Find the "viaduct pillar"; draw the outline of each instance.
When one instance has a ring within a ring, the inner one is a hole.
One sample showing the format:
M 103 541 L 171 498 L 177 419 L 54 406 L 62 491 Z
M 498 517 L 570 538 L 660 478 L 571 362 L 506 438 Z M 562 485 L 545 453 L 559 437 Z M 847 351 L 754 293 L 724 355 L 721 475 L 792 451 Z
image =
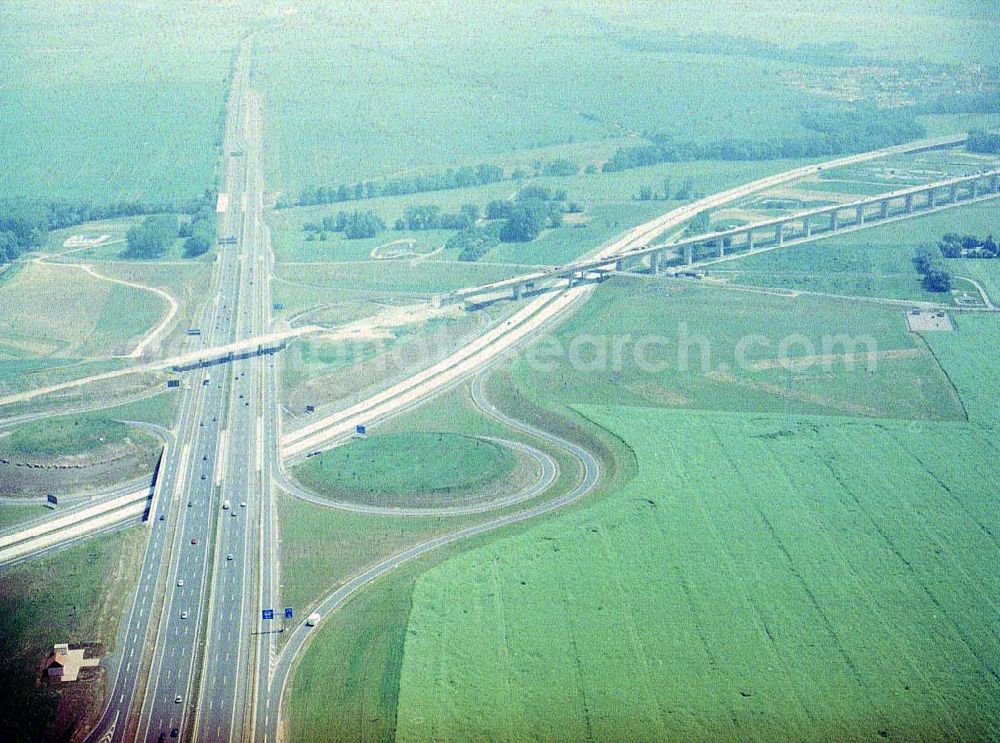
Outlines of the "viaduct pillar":
M 884 220 L 888 218 L 889 210 L 889 199 L 883 199 L 880 204 L 880 219 Z
M 927 208 L 931 208 L 935 207 L 936 189 L 931 188 L 927 190 Z
M 837 210 L 833 210 L 835 211 L 830 212 L 830 231 L 833 232 L 838 230 L 839 226 L 838 218 L 838 214 Z
M 683 247 L 684 255 L 684 259 L 686 264 L 691 265 L 693 262 L 693 256 L 694 252 L 692 244 L 688 244 Z
M 859 205 L 856 209 L 856 224 L 860 226 L 864 224 L 865 219 L 864 214 L 864 205 Z
M 807 237 L 811 236 L 812 232 L 812 226 L 811 219 L 808 215 L 803 218 L 803 234 Z
M 775 243 L 779 245 L 783 244 L 784 240 L 784 222 L 779 222 L 775 228 Z
M 908 214 L 913 212 L 913 194 L 907 194 L 904 199 L 904 212 Z
M 951 184 L 949 192 L 949 197 L 950 203 L 956 203 L 958 199 L 958 184 Z
M 725 249 L 724 238 L 720 237 L 716 241 L 717 254 L 720 258 L 725 256 Z

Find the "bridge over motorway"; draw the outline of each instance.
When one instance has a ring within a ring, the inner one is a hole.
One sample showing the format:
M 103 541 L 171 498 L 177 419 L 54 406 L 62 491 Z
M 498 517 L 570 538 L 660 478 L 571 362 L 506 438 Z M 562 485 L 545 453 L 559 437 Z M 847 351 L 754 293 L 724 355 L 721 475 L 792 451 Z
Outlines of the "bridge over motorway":
M 620 252 L 572 262 L 556 268 L 525 274 L 485 285 L 461 289 L 438 297 L 438 305 L 483 302 L 508 296 L 517 301 L 528 294 L 564 286 L 560 280 L 566 280 L 569 286 L 588 281 L 598 281 L 611 274 L 641 265 L 653 273 L 682 271 L 707 254 L 718 259 L 724 257 L 727 250 L 744 254 L 882 223 L 942 209 L 989 199 L 1000 195 L 1000 168 L 906 188 L 850 202 L 816 208 L 762 221 L 664 243 L 641 246 Z M 679 261 L 679 265 L 665 266 L 670 260 Z

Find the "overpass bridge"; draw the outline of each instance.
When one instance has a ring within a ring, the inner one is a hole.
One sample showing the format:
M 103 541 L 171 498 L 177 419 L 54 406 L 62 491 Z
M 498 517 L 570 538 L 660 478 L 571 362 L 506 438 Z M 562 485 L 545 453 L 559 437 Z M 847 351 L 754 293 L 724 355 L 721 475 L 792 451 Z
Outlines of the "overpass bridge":
M 555 268 L 529 273 L 484 285 L 461 289 L 438 297 L 437 301 L 441 306 L 509 297 L 518 301 L 526 295 L 549 289 L 591 281 L 598 281 L 612 274 L 642 266 L 651 273 L 682 271 L 700 259 L 724 257 L 728 252 L 746 253 L 807 240 L 951 207 L 986 200 L 1000 195 L 1000 168 L 897 190 L 849 202 L 811 209 L 775 218 L 660 244 L 641 246 L 620 252 L 574 262 Z

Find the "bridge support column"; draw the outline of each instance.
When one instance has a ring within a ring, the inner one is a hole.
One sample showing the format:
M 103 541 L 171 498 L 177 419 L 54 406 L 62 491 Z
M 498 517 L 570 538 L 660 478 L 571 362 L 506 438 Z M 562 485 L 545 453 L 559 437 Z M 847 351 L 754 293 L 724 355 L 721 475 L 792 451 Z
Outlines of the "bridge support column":
M 513 298 L 516 302 L 522 299 L 524 288 L 524 284 L 519 283 L 514 285 L 513 290 Z
M 913 212 L 913 194 L 907 194 L 904 199 L 904 212 L 908 214 Z
M 661 262 L 660 252 L 654 252 L 649 254 L 650 270 L 651 274 L 658 274 L 660 271 L 660 260 Z
M 614 267 L 616 272 L 620 272 L 624 270 L 625 264 L 624 259 L 619 259 L 615 261 Z
M 805 216 L 803 219 L 802 227 L 803 225 L 803 235 L 807 237 L 812 236 L 812 225 L 810 216 Z
M 936 189 L 932 188 L 927 190 L 927 208 L 929 209 L 935 207 L 936 193 Z
M 694 259 L 694 246 L 690 244 L 684 246 L 683 250 L 684 254 L 684 259 L 686 264 L 691 265 Z
M 1000 190 L 1000 178 L 997 174 L 990 177 L 989 186 L 989 191 L 994 192 Z
M 949 193 L 949 197 L 950 203 L 956 203 L 958 199 L 958 184 L 952 184 Z
M 717 254 L 720 258 L 725 256 L 725 245 L 724 238 L 719 237 L 716 241 Z
M 754 248 L 754 242 L 753 233 L 751 229 L 746 232 L 746 247 L 747 251 L 752 251 Z
M 970 198 L 973 199 L 977 198 L 978 194 L 979 184 L 977 180 L 973 180 L 970 184 Z
M 837 231 L 839 227 L 838 212 L 839 211 L 835 210 L 830 213 L 830 231 L 833 232 Z
M 781 245 L 784 241 L 784 223 L 783 222 L 776 224 L 775 231 L 775 244 Z
M 860 226 L 864 224 L 865 219 L 864 212 L 864 205 L 859 205 L 856 209 L 856 224 Z
M 880 204 L 880 218 L 883 220 L 887 219 L 889 214 L 889 199 L 884 199 Z

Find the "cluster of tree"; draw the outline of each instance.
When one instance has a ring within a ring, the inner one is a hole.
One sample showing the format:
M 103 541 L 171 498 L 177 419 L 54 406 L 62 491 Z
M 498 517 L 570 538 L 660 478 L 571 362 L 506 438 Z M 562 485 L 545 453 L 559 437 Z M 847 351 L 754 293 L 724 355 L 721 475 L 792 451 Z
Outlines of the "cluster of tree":
M 307 241 L 315 239 L 326 240 L 326 232 L 343 233 L 347 239 L 360 239 L 373 237 L 386 228 L 385 222 L 372 210 L 346 212 L 342 210 L 335 215 L 324 216 L 320 222 L 308 222 L 303 225 L 303 229 L 307 232 Z
M 555 191 L 539 186 L 529 186 L 520 190 L 513 200 L 496 200 L 488 203 L 486 209 L 486 218 L 490 220 L 502 220 L 498 235 L 500 242 L 527 242 L 536 238 L 545 227 L 558 227 L 562 225 L 564 213 L 572 206 L 578 211 L 583 210 L 577 205 L 566 205 L 567 193 L 563 188 Z
M 971 152 L 993 154 L 1000 154 L 1000 134 L 978 129 L 974 130 L 968 132 L 967 149 Z
M 567 159 L 559 158 L 545 163 L 542 169 L 542 174 L 548 176 L 573 176 L 579 174 L 579 165 L 576 163 Z
M 479 208 L 473 204 L 466 204 L 461 206 L 459 212 L 454 213 L 442 212 L 439 206 L 413 206 L 406 208 L 404 215 L 396 220 L 395 229 L 416 231 L 436 229 L 453 230 L 466 230 L 474 226 L 479 217 Z
M 26 251 L 44 244 L 48 234 L 48 219 L 46 211 L 42 205 L 21 201 L 5 201 L 0 206 L 0 263 L 13 261 Z
M 709 232 L 711 227 L 710 218 L 710 214 L 708 210 L 700 210 L 689 222 L 685 229 L 685 233 L 691 235 L 699 235 Z
M 177 216 L 173 214 L 146 216 L 142 221 L 130 227 L 126 232 L 126 250 L 122 253 L 123 257 L 148 259 L 157 258 L 163 255 L 179 236 L 180 226 Z
M 651 185 L 645 185 L 641 186 L 637 197 L 639 200 L 648 201 L 656 199 L 664 200 L 668 200 L 672 197 L 678 200 L 687 200 L 693 197 L 694 193 L 694 185 L 691 178 L 685 178 L 674 192 L 672 191 L 671 178 L 664 178 L 660 185 L 659 189 Z
M 307 187 L 301 191 L 295 204 L 300 205 L 322 204 L 454 189 L 488 184 L 503 180 L 505 171 L 498 165 L 481 164 L 475 167 L 468 166 L 431 173 L 418 175 L 397 177 L 383 180 L 372 180 L 336 186 Z M 294 205 L 282 199 L 278 206 L 289 206 Z
M 210 250 L 215 240 L 217 227 L 217 218 L 215 212 L 206 209 L 194 215 L 189 222 L 181 223 L 178 236 L 185 239 L 183 253 L 184 257 L 191 258 L 202 255 Z
M 914 260 L 914 264 L 917 270 L 923 277 L 924 286 L 930 291 L 937 292 L 949 292 L 952 287 L 953 277 L 944 260 L 941 252 L 937 247 L 929 245 L 921 245 L 917 250 Z
M 492 222 L 482 226 L 474 225 L 453 235 L 445 244 L 445 249 L 460 249 L 459 261 L 475 261 L 499 243 L 500 222 Z
M 925 130 L 911 112 L 902 109 L 884 110 L 868 106 L 856 106 L 849 108 L 825 107 L 803 113 L 800 121 L 810 134 L 760 140 L 728 138 L 705 143 L 677 142 L 669 135 L 646 133 L 649 144 L 618 149 L 601 168 L 605 173 L 667 162 L 680 162 L 698 160 L 751 161 L 840 155 L 896 145 L 924 136 Z
M 190 225 L 181 225 L 172 239 L 176 239 L 178 233 L 183 237 L 196 238 L 185 246 L 185 255 L 199 255 L 209 249 L 215 236 L 215 191 L 208 189 L 200 196 L 191 200 L 160 203 L 145 203 L 138 201 L 117 201 L 99 205 L 88 201 L 72 201 L 61 199 L 45 202 L 20 199 L 0 201 L 0 263 L 12 261 L 24 252 L 45 244 L 49 231 L 100 220 L 161 214 L 192 214 L 193 218 Z M 149 229 L 136 225 L 141 228 L 134 232 L 135 253 L 130 245 L 125 254 L 130 257 L 156 257 L 159 237 L 168 231 L 160 228 Z
M 995 258 L 1000 257 L 1000 247 L 990 234 L 985 239 L 972 235 L 960 235 L 956 233 L 946 233 L 938 244 L 941 254 L 946 258 L 959 258 L 963 257 L 974 258 Z

